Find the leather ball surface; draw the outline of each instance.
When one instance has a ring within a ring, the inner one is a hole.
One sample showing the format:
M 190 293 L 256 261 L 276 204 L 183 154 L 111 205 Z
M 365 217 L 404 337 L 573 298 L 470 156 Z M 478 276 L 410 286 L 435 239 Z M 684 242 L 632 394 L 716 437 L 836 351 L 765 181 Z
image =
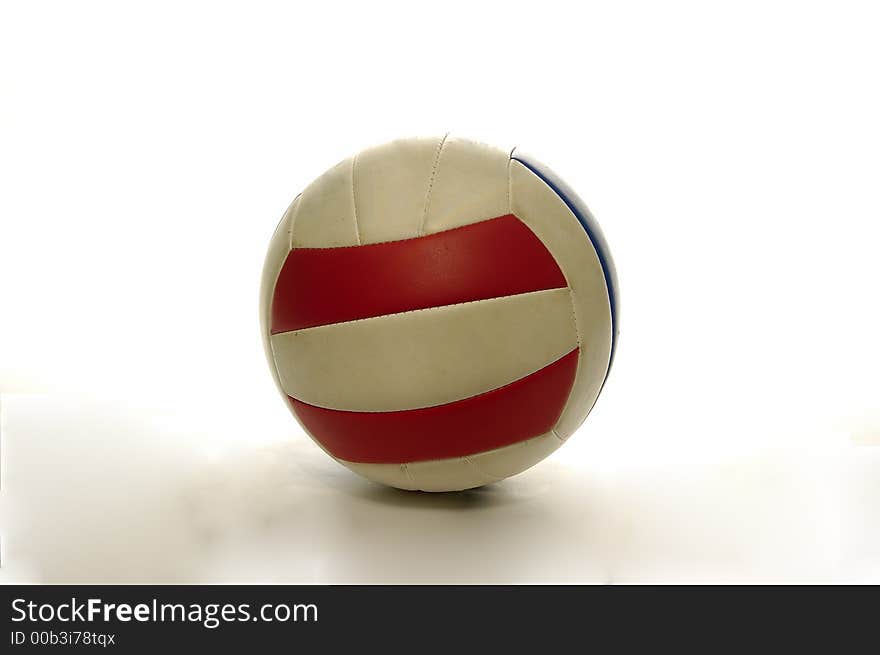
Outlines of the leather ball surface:
M 448 135 L 444 137 L 404 139 L 368 149 L 336 165 L 305 188 L 286 211 L 272 239 L 265 262 L 261 293 L 262 330 L 272 374 L 301 426 L 332 458 L 364 477 L 396 488 L 435 491 L 461 490 L 495 482 L 524 471 L 557 449 L 583 422 L 598 397 L 611 364 L 617 331 L 616 277 L 610 254 L 596 223 L 581 200 L 550 170 L 518 150 L 506 151 Z

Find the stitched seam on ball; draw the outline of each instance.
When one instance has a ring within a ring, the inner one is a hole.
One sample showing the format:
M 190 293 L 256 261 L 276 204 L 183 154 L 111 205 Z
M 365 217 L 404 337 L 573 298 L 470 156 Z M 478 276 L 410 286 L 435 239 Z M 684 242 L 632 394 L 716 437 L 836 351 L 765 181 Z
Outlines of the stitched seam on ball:
M 351 177 L 351 191 L 353 207 L 353 214 L 354 226 L 356 234 L 357 244 L 361 246 L 361 238 L 358 224 L 356 203 L 355 184 L 355 167 L 358 156 L 357 154 L 352 158 Z
M 582 341 L 579 329 L 576 313 L 574 296 L 573 289 L 569 286 L 568 288 L 570 297 L 572 318 L 574 323 L 578 347 L 581 347 Z
M 566 441 L 555 431 L 571 404 L 571 395 L 573 394 L 578 382 L 578 376 L 581 371 L 581 365 L 583 362 L 579 351 L 577 367 L 574 373 L 574 381 L 572 382 L 571 389 L 568 393 L 568 399 L 566 400 L 558 419 L 556 419 L 556 423 L 551 431 L 561 441 Z M 578 349 L 582 348 L 581 339 L 581 332 L 577 320 L 577 313 L 574 307 L 574 289 L 568 287 L 568 294 L 571 301 L 571 317 L 574 322 L 574 330 L 577 337 L 578 345 Z
M 287 232 L 288 252 L 284 257 L 286 257 L 293 248 L 293 232 L 296 218 L 298 214 L 301 200 L 303 194 L 299 193 L 290 206 L 289 210 L 291 210 L 290 220 L 288 222 Z M 276 277 L 276 284 L 277 282 L 277 275 Z
M 507 167 L 507 199 L 508 213 L 513 215 L 512 206 L 512 180 L 511 169 L 513 158 L 513 154 L 516 149 L 516 147 L 510 150 Z
M 564 443 L 565 439 L 559 436 L 556 430 L 569 408 L 572 398 L 572 394 L 576 388 L 581 370 L 582 362 L 581 353 L 579 353 L 577 365 L 571 390 L 562 411 L 553 428 L 551 431 Z M 569 287 L 569 294 L 571 302 L 572 314 L 577 338 L 578 348 L 582 349 L 582 341 L 580 333 L 576 314 L 573 288 Z
M 554 287 L 551 288 L 519 293 L 448 304 L 422 308 L 355 319 L 324 324 L 280 332 L 273 333 L 269 336 L 276 336 L 293 332 L 300 333 L 334 325 L 343 325 L 385 318 L 388 317 L 393 317 L 420 312 L 427 312 L 432 310 L 449 308 L 464 305 L 480 303 L 504 299 L 552 292 L 568 288 L 566 287 Z M 577 333 L 577 324 L 575 320 L 576 341 L 579 347 L 581 339 Z
M 290 213 L 290 217 L 287 228 L 287 240 L 288 246 L 287 251 L 281 258 L 281 264 L 278 268 L 271 289 L 266 309 L 268 316 L 265 323 L 266 327 L 266 338 L 268 342 L 271 355 L 271 365 L 274 378 L 280 390 L 284 392 L 280 377 L 272 336 L 271 327 L 271 314 L 274 301 L 274 294 L 283 264 L 292 249 L 293 231 L 293 227 L 299 210 L 302 194 L 301 192 L 293 200 L 282 218 L 282 221 Z
M 496 482 L 504 479 L 504 478 L 492 475 L 484 470 L 480 467 L 468 456 L 464 456 L 463 458 L 476 472 L 484 477 Z
M 543 438 L 549 434 L 549 432 L 513 443 L 477 453 L 472 453 L 467 457 L 473 457 L 479 455 L 495 454 L 503 450 L 507 452 L 515 448 L 519 448 Z M 419 460 L 412 462 L 408 464 L 422 464 L 444 462 L 450 462 L 455 459 L 461 459 L 463 457 L 450 456 L 452 457 L 442 457 L 426 460 Z M 393 465 L 389 463 L 367 463 L 351 461 L 351 460 L 338 459 L 339 462 L 354 464 L 366 464 L 370 466 L 382 466 Z M 405 466 L 401 463 L 400 466 Z
M 295 246 L 291 249 L 302 250 L 328 250 L 335 249 L 352 248 L 360 246 L 367 247 L 381 245 L 391 243 L 401 243 L 423 238 L 434 236 L 448 232 L 467 228 L 480 223 L 481 223 L 505 217 L 503 216 L 493 216 L 476 220 L 466 224 L 426 235 L 420 235 L 399 239 L 395 239 L 351 245 L 315 246 Z M 513 216 L 520 220 L 519 217 Z
M 431 194 L 436 177 L 443 148 L 449 133 L 447 132 L 441 140 L 436 151 L 433 164 L 432 169 L 427 188 L 423 212 L 417 234 L 421 237 L 424 233 L 425 224 L 430 205 Z
M 406 463 L 401 464 L 401 468 L 404 473 L 406 478 L 413 487 L 417 486 L 411 471 Z

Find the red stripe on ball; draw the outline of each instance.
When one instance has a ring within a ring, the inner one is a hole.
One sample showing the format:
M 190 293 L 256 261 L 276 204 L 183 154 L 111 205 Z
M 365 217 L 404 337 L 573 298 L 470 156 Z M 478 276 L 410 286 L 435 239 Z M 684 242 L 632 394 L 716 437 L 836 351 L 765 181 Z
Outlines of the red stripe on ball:
M 280 272 L 274 291 L 271 314 L 271 333 L 276 333 L 414 310 L 568 286 L 564 276 L 552 255 L 528 227 L 512 214 L 417 238 L 371 245 L 330 248 L 296 248 L 290 251 Z

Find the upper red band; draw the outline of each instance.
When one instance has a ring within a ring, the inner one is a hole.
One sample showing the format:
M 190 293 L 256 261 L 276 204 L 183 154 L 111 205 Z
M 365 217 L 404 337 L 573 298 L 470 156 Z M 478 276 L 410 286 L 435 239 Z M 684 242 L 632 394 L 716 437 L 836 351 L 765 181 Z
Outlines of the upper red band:
M 512 214 L 421 237 L 386 243 L 334 248 L 296 248 L 290 251 L 277 279 L 271 310 L 271 333 L 276 333 L 414 310 L 555 288 L 564 288 L 567 283 L 553 256 L 528 227 Z

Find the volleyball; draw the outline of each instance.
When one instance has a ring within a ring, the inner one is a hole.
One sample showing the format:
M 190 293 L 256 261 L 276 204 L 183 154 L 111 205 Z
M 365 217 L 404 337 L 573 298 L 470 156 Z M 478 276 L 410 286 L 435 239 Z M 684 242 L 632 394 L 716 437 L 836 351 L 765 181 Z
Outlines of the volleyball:
M 617 276 L 605 238 L 583 202 L 554 172 L 518 149 L 507 151 L 448 135 L 444 137 L 403 139 L 365 150 L 335 166 L 307 186 L 287 209 L 271 240 L 264 266 L 260 302 L 262 333 L 272 375 L 287 404 L 308 435 L 333 459 L 372 481 L 407 490 L 455 491 L 497 482 L 528 469 L 561 446 L 585 420 L 601 392 L 613 360 L 618 332 Z

